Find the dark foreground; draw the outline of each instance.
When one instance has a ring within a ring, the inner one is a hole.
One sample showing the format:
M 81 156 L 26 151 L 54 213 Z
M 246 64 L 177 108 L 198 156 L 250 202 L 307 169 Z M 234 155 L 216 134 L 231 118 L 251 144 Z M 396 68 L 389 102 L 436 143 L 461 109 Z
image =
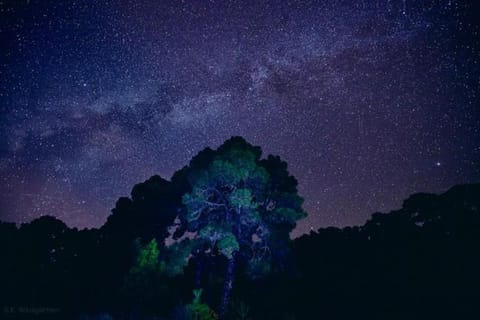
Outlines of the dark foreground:
M 292 241 L 289 261 L 258 280 L 244 275 L 245 266 L 238 266 L 230 311 L 225 317 L 229 319 L 350 319 L 354 318 L 387 319 L 473 319 L 480 314 L 478 304 L 480 285 L 480 257 L 478 245 L 480 241 L 480 184 L 456 186 L 443 195 L 421 194 L 413 195 L 404 202 L 402 209 L 386 214 L 376 213 L 364 226 L 342 229 L 332 228 L 322 229 Z M 191 259 L 183 274 L 172 277 L 163 275 L 135 283 L 135 288 L 125 289 L 125 280 L 132 263 L 131 256 L 134 250 L 119 236 L 110 244 L 106 230 L 83 230 L 69 229 L 62 222 L 50 217 L 44 217 L 17 228 L 12 224 L 2 223 L 0 227 L 1 261 L 0 299 L 2 306 L 2 318 L 43 319 L 59 318 L 104 319 L 150 318 L 155 319 L 189 319 L 183 307 L 192 303 L 197 261 Z M 220 258 L 205 263 L 201 284 L 205 288 L 200 304 L 214 310 L 218 309 L 225 260 Z

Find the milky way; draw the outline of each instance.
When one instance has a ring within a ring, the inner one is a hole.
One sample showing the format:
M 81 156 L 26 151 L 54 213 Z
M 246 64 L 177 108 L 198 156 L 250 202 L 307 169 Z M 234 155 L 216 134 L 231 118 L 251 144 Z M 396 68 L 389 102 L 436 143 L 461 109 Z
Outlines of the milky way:
M 398 208 L 405 197 L 414 192 L 440 192 L 457 183 L 478 182 L 480 178 L 480 63 L 479 28 L 475 18 L 477 7 L 460 1 L 267 1 L 61 1 L 1 1 L 0 106 L 0 220 L 24 222 L 45 214 L 55 215 L 73 227 L 97 227 L 104 222 L 118 197 L 128 195 L 133 185 L 155 174 L 168 178 L 205 146 L 216 147 L 231 136 L 239 134 L 268 153 L 281 155 L 297 179 L 309 217 L 300 223 L 295 233 L 306 232 L 312 228 L 361 224 L 374 212 Z

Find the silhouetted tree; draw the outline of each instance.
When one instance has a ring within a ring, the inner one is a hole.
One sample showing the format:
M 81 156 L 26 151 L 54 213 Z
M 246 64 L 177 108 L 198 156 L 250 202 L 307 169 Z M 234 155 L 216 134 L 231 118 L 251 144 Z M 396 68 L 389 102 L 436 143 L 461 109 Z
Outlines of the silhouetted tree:
M 169 235 L 169 228 L 173 223 L 176 216 L 181 205 L 181 196 L 170 182 L 158 176 L 153 176 L 144 182 L 134 186 L 131 193 L 131 199 L 124 197 L 119 199 L 111 214 L 102 229 L 105 234 L 117 238 L 122 238 L 130 241 L 138 237 L 142 238 L 145 242 L 155 238 L 158 244 L 163 246 L 164 241 Z

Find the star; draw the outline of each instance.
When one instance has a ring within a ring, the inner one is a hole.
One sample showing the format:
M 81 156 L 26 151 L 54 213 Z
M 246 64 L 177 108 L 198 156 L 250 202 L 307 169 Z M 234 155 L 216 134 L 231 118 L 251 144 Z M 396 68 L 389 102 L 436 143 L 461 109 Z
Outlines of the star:
M 474 12 L 473 4 L 445 6 L 446 2 L 378 1 L 337 1 L 307 2 L 297 1 L 227 2 L 164 1 L 152 3 L 139 0 L 114 3 L 109 1 L 57 1 L 54 5 L 37 1 L 23 1 L 8 1 L 2 5 L 7 18 L 0 20 L 1 35 L 11 44 L 1 50 L 0 113 L 0 220 L 20 222 L 48 214 L 55 215 L 73 227 L 98 227 L 105 222 L 117 198 L 129 195 L 134 185 L 156 174 L 168 179 L 204 147 L 215 148 L 232 136 L 239 135 L 269 154 L 278 155 L 288 163 L 289 172 L 296 177 L 308 217 L 298 223 L 293 237 L 326 226 L 361 225 L 375 212 L 397 209 L 400 200 L 415 192 L 440 192 L 456 183 L 479 182 L 479 148 L 471 141 L 480 141 L 478 80 L 480 76 L 479 24 L 469 12 Z

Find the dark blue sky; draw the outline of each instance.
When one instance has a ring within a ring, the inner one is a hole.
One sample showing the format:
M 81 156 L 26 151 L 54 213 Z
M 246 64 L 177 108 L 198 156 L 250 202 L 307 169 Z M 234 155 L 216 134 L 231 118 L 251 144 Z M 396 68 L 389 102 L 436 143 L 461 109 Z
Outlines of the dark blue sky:
M 207 146 L 216 147 L 232 135 L 240 135 L 269 153 L 278 154 L 289 163 L 290 170 L 298 179 L 309 217 L 298 225 L 297 233 L 324 226 L 362 224 L 373 211 L 385 211 L 399 207 L 402 199 L 413 192 L 440 192 L 457 183 L 478 182 L 480 178 L 480 48 L 479 43 L 480 31 L 476 17 L 478 6 L 455 0 L 421 1 L 388 0 L 358 1 L 18 1 L 0 2 L 0 113 L 0 220 L 23 222 L 45 214 L 56 215 L 73 227 L 98 226 L 104 222 L 118 197 L 128 195 L 132 186 L 154 174 L 168 178 L 200 150 Z

